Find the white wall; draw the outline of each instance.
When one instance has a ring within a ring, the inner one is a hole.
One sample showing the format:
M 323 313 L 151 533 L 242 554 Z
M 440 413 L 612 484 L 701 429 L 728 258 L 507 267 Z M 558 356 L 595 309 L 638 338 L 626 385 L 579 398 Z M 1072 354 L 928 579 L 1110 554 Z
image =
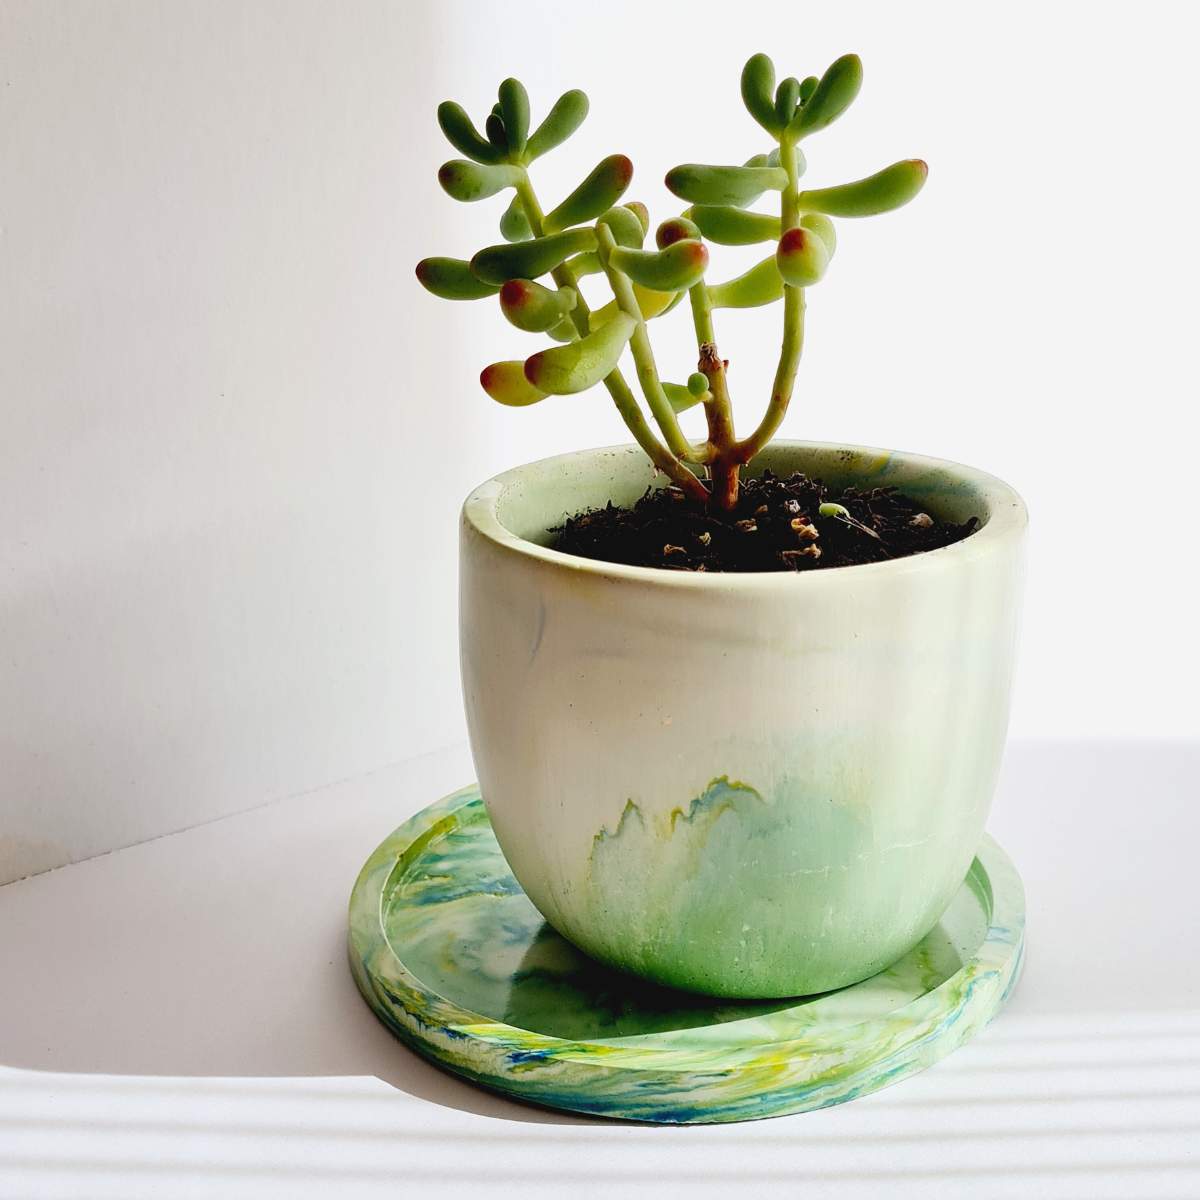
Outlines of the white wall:
M 456 502 L 489 464 L 476 452 L 448 460 L 435 449 L 447 419 L 427 349 L 446 333 L 442 314 L 419 298 L 411 269 L 446 212 L 422 213 L 410 181 L 429 174 L 441 151 L 429 99 L 441 92 L 438 30 L 428 9 L 396 5 L 30 4 L 4 8 L 0 215 L 0 404 L 0 880 L 367 770 L 460 738 L 454 628 Z
M 432 121 L 435 102 L 451 94 L 481 114 L 504 74 L 520 74 L 541 110 L 566 86 L 584 86 L 594 101 L 588 125 L 536 175 L 546 197 L 559 197 L 600 155 L 623 149 L 638 164 L 633 192 L 660 218 L 678 209 L 658 181 L 676 160 L 738 161 L 764 146 L 736 96 L 740 63 L 760 48 L 800 75 L 853 48 L 864 56 L 868 82 L 853 112 L 809 145 L 810 179 L 833 183 L 914 154 L 931 161 L 931 182 L 917 204 L 893 216 L 844 226 L 834 269 L 810 298 L 809 346 L 786 434 L 920 449 L 993 469 L 1023 490 L 1034 513 L 1028 616 L 1013 730 L 1018 737 L 1197 737 L 1194 542 L 1196 171 L 1189 6 L 885 4 L 564 4 L 56 3 L 0 3 L 0 826 L 0 881 L 342 778 L 461 739 L 454 625 L 456 504 L 474 482 L 519 460 L 624 436 L 602 392 L 516 412 L 492 406 L 474 382 L 480 365 L 537 344 L 504 324 L 492 304 L 446 306 L 420 292 L 411 267 L 424 253 L 468 253 L 492 239 L 502 200 L 456 207 L 436 187 L 435 166 L 450 154 Z M 756 418 L 774 361 L 777 313 L 723 319 L 719 332 L 744 426 Z M 684 315 L 655 329 L 666 374 L 685 376 L 693 352 Z M 737 273 L 753 251 L 717 253 L 713 277 Z

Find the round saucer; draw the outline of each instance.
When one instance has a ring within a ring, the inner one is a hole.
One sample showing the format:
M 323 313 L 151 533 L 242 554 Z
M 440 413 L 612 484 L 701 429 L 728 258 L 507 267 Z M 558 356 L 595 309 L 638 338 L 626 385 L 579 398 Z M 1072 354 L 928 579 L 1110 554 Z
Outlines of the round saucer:
M 618 1118 L 674 1123 L 739 1121 L 802 1111 L 847 1101 L 893 1083 L 934 1063 L 982 1028 L 1001 1008 L 1018 977 L 1024 938 L 1024 892 L 1013 864 L 994 841 L 986 837 L 960 889 L 941 920 L 917 947 L 883 972 L 854 986 L 817 996 L 767 1001 L 722 1001 L 663 988 L 595 964 L 549 927 L 516 882 L 497 844 L 476 786 L 438 800 L 398 828 L 369 858 L 355 884 L 350 903 L 350 963 L 359 988 L 376 1015 L 405 1042 L 438 1065 L 485 1087 L 554 1108 Z

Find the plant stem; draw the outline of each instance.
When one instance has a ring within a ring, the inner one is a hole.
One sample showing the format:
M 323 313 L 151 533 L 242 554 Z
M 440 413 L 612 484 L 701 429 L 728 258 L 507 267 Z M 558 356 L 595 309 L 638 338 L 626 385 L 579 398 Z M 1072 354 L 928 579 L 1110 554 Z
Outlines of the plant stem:
M 701 502 L 708 502 L 708 491 L 694 473 L 655 436 L 638 406 L 634 396 L 618 367 L 603 381 L 620 415 L 639 446 L 655 466 L 692 498 Z M 580 337 L 586 336 L 589 330 L 590 309 L 579 288 L 577 279 L 570 267 L 564 263 L 550 273 L 556 285 L 573 289 L 577 300 L 569 315 Z M 543 213 L 527 174 L 514 186 L 534 236 L 543 236 Z
M 739 462 L 746 464 L 767 444 L 777 431 L 786 413 L 791 400 L 803 344 L 804 320 L 806 304 L 804 290 L 784 283 L 784 329 L 780 357 L 773 384 L 771 400 L 761 422 L 751 435 L 736 446 L 735 454 Z M 782 193 L 781 208 L 781 235 L 798 224 L 798 167 L 795 144 L 785 137 L 780 144 L 780 160 L 787 173 L 788 182 Z
M 699 350 L 698 368 L 708 379 L 711 398 L 704 406 L 713 456 L 709 466 L 712 478 L 711 503 L 716 507 L 729 512 L 735 507 L 738 493 L 739 464 L 735 456 L 737 447 L 724 363 L 716 347 L 711 304 L 706 283 L 702 279 L 690 289 L 689 295 Z
M 698 463 L 706 462 L 710 456 L 709 447 L 694 447 L 682 431 L 676 414 L 662 387 L 642 312 L 630 279 L 611 265 L 609 256 L 617 243 L 608 227 L 597 224 L 598 251 L 602 265 L 620 309 L 637 322 L 630 340 L 630 348 L 643 394 L 671 452 L 684 461 Z
M 570 317 L 580 338 L 589 332 L 588 320 L 590 309 L 578 288 L 578 281 L 571 269 L 564 263 L 550 273 L 554 281 L 559 287 L 569 287 L 575 292 L 576 302 L 570 313 Z M 544 235 L 543 212 L 526 173 L 514 188 L 523 208 L 532 233 L 536 238 Z

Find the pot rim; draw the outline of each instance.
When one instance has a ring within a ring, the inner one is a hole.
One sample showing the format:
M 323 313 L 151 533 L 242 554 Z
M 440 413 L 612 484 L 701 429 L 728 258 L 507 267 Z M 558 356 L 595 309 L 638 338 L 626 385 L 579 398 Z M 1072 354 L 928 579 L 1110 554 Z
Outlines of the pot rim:
M 633 582 L 670 589 L 721 588 L 737 592 L 767 588 L 852 586 L 882 573 L 893 575 L 950 569 L 996 551 L 1021 539 L 1029 520 L 1024 500 L 1012 487 L 994 475 L 954 461 L 909 452 L 845 444 L 792 439 L 774 439 L 769 448 L 854 454 L 877 463 L 881 459 L 956 476 L 976 492 L 985 510 L 983 525 L 965 539 L 944 547 L 896 559 L 814 571 L 694 572 L 612 563 L 555 550 L 516 535 L 501 522 L 496 509 L 505 490 L 533 467 L 543 470 L 584 457 L 625 453 L 645 457 L 640 447 L 631 443 L 577 450 L 521 464 L 487 480 L 469 493 L 462 507 L 462 523 L 503 550 L 542 562 L 545 566 L 612 580 Z

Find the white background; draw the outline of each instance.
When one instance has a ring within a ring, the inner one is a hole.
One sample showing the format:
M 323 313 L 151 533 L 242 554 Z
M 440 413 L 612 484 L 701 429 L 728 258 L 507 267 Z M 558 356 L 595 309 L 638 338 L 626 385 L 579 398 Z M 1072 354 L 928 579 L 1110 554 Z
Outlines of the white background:
M 648 201 L 656 220 L 678 210 L 658 181 L 678 160 L 739 161 L 765 145 L 737 99 L 737 73 L 748 54 L 767 48 L 785 72 L 809 74 L 851 48 L 864 57 L 867 83 L 852 112 L 808 145 L 812 183 L 841 182 L 905 156 L 930 160 L 930 183 L 916 204 L 890 217 L 844 224 L 830 277 L 810 294 L 809 345 L 785 435 L 921 450 L 989 468 L 1022 490 L 1033 512 L 1027 618 L 1012 730 L 1020 739 L 1196 738 L 1196 623 L 1197 181 L 1193 8 L 1185 4 L 676 4 L 208 3 L 0 3 L 0 881 L 306 790 L 462 739 L 454 616 L 457 504 L 475 482 L 522 459 L 625 438 L 603 392 L 514 411 L 497 409 L 476 386 L 480 366 L 536 348 L 488 303 L 449 306 L 420 291 L 411 268 L 426 253 L 467 254 L 492 240 L 503 199 L 458 207 L 439 191 L 434 171 L 452 153 L 433 123 L 436 101 L 452 95 L 481 117 L 506 73 L 527 81 L 537 115 L 571 85 L 590 92 L 592 118 L 535 176 L 553 203 L 604 153 L 627 151 L 638 167 L 630 196 Z M 778 338 L 777 310 L 723 319 L 718 330 L 743 428 L 758 418 Z M 685 313 L 655 328 L 665 374 L 681 379 L 691 368 Z M 740 271 L 753 251 L 715 254 L 713 279 Z

